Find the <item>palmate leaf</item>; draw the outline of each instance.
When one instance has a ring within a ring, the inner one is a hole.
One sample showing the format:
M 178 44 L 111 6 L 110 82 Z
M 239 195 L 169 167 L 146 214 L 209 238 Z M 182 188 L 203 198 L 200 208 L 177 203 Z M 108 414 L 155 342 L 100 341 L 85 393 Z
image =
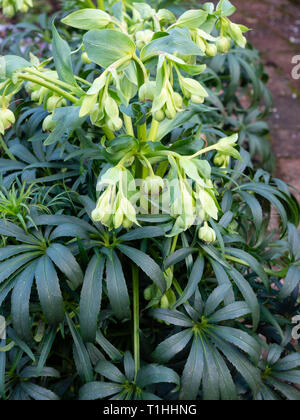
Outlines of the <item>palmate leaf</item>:
M 100 309 L 102 294 L 102 283 L 105 261 L 104 257 L 95 255 L 91 260 L 87 268 L 84 279 L 80 301 L 80 322 L 81 334 L 85 342 L 94 342 L 96 338 L 97 322 Z
M 286 298 L 290 295 L 291 295 L 293 291 L 297 288 L 300 282 L 300 270 L 298 267 L 292 266 L 289 269 L 283 285 L 281 290 L 279 296 L 282 299 Z
M 156 349 L 153 354 L 153 359 L 160 363 L 165 363 L 172 359 L 174 356 L 185 348 L 192 338 L 193 334 L 192 329 L 187 329 L 180 332 L 168 338 L 158 345 Z
M 79 400 L 92 400 L 103 399 L 110 396 L 114 395 L 122 391 L 124 389 L 118 384 L 107 382 L 91 382 L 87 384 L 86 384 L 80 389 L 79 394 Z
M 15 332 L 11 327 L 7 327 L 7 333 L 8 337 L 16 344 L 14 345 L 18 346 L 34 363 L 36 359 L 32 351 L 29 346 L 24 341 L 19 338 Z
M 40 253 L 38 252 L 28 252 L 26 253 L 21 255 L 7 260 L 6 261 L 1 263 L 0 266 L 1 273 L 0 274 L 0 283 L 1 283 L 6 280 L 18 270 L 19 268 L 24 266 L 29 262 L 35 259 Z
M 289 400 L 300 400 L 300 390 L 292 385 L 300 385 L 300 358 L 299 353 L 295 352 L 281 358 L 282 353 L 284 352 L 284 348 L 276 344 L 274 344 L 269 347 L 269 351 L 267 361 L 263 360 L 260 361 L 259 366 L 262 371 L 263 384 L 257 397 L 257 399 L 263 400 L 267 400 L 270 398 L 279 400 L 283 398 Z
M 192 345 L 191 350 L 187 359 L 182 375 L 180 395 L 179 396 L 180 400 L 195 400 L 197 396 L 202 378 L 204 367 L 204 360 L 203 349 L 201 341 L 199 336 L 195 336 Z
M 53 55 L 55 66 L 60 79 L 74 86 L 78 86 L 75 78 L 73 72 L 71 57 L 71 50 L 67 42 L 61 38 L 53 22 L 52 27 L 53 40 L 52 38 Z
M 36 370 L 36 375 L 39 376 L 40 372 L 43 370 L 50 352 L 56 336 L 56 327 L 52 327 L 48 329 L 48 330 L 44 335 L 43 339 L 41 343 L 40 351 L 40 355 L 38 363 Z
M 141 388 L 144 388 L 150 385 L 162 383 L 171 383 L 177 385 L 178 388 L 180 384 L 180 379 L 178 374 L 171 369 L 166 367 L 152 364 L 151 365 L 147 365 L 141 368 L 138 372 L 136 380 L 136 384 Z
M 230 286 L 229 292 L 227 294 L 224 298 L 224 303 L 227 305 L 234 303 L 235 299 L 234 293 L 233 291 L 231 282 L 225 270 L 222 266 L 222 265 L 212 259 L 209 259 L 210 262 L 214 271 L 217 281 L 219 285 L 226 285 Z
M 12 296 L 11 309 L 12 317 L 14 328 L 19 337 L 24 340 L 27 341 L 31 339 L 31 325 L 29 315 L 29 304 L 32 285 L 34 280 L 36 267 L 37 263 L 33 262 L 25 269 L 18 275 L 16 284 L 13 290 Z
M 166 282 L 162 271 L 158 265 L 153 259 L 143 252 L 134 248 L 122 244 L 117 246 L 120 251 L 130 259 L 147 274 L 152 281 L 156 284 L 163 293 L 166 289 Z
M 96 341 L 103 350 L 110 358 L 113 361 L 118 361 L 122 359 L 122 355 L 119 351 L 119 350 L 114 347 L 104 336 L 100 330 L 98 330 L 96 334 Z
M 20 385 L 22 389 L 30 398 L 34 400 L 41 401 L 50 401 L 59 400 L 59 397 L 51 391 L 47 389 L 37 385 L 31 382 L 24 382 Z
M 91 30 L 83 37 L 83 41 L 85 49 L 90 59 L 105 69 L 117 61 L 126 57 L 130 60 L 135 52 L 136 47 L 132 40 L 126 34 L 113 30 L 108 29 L 106 30 Z
M 239 359 L 240 364 L 237 369 L 249 385 L 256 396 L 260 382 L 259 372 L 244 355 L 239 349 L 249 355 L 257 364 L 261 351 L 261 345 L 248 334 L 221 324 L 225 321 L 237 319 L 251 312 L 246 302 L 234 302 L 214 312 L 226 297 L 229 289 L 229 285 L 221 285 L 215 289 L 205 305 L 201 304 L 200 309 L 196 306 L 199 312 L 193 313 L 193 319 L 179 311 L 163 309 L 154 309 L 149 312 L 154 317 L 174 325 L 185 327 L 182 331 L 172 335 L 158 345 L 153 354 L 154 359 L 163 363 L 168 362 L 188 346 L 193 337 L 192 344 L 183 372 L 180 395 L 187 400 L 191 395 L 196 399 L 202 379 L 204 399 L 237 399 L 237 390 L 228 367 L 221 354 L 231 363 L 235 366 L 234 360 Z M 206 316 L 201 316 L 202 310 Z
M 120 319 L 126 319 L 130 318 L 131 314 L 130 309 L 130 304 L 127 286 L 120 261 L 115 251 L 111 250 L 108 255 L 110 255 L 106 259 L 106 279 L 107 291 L 111 306 L 116 316 Z
M 93 382 L 93 372 L 91 363 L 89 355 L 80 335 L 75 326 L 72 320 L 68 314 L 66 314 L 66 319 L 74 342 L 73 347 L 73 351 L 74 359 L 77 370 L 77 372 L 81 379 L 84 383 Z
M 79 265 L 73 255 L 66 246 L 60 244 L 54 243 L 56 244 L 52 244 L 48 247 L 46 252 L 48 256 L 60 270 L 65 274 L 69 281 L 72 289 L 76 290 L 81 283 L 82 285 L 83 278 L 83 274 L 81 269 Z
M 253 256 L 246 252 L 242 250 L 233 248 L 226 248 L 225 251 L 228 254 L 240 259 L 248 264 L 254 272 L 258 275 L 263 282 L 267 290 L 269 291 L 270 287 L 268 276 L 266 274 L 261 264 Z
M 266 382 L 269 385 L 274 389 L 279 392 L 279 393 L 285 397 L 285 399 L 295 401 L 300 401 L 300 391 L 295 388 L 282 382 L 272 378 L 268 378 Z
M 258 300 L 256 295 L 253 290 L 249 284 L 242 275 L 236 269 L 232 268 L 229 270 L 227 272 L 233 280 L 240 291 L 243 297 L 247 303 L 252 315 L 253 323 L 253 329 L 256 330 L 259 323 L 260 317 L 260 308 Z
M 204 269 L 204 260 L 203 256 L 198 256 L 194 264 L 187 284 L 185 289 L 180 297 L 174 306 L 174 310 L 176 308 L 185 302 L 195 293 L 196 289 L 202 278 Z
M 225 341 L 214 338 L 215 344 L 228 360 L 237 370 L 244 378 L 250 387 L 255 397 L 257 394 L 261 383 L 261 379 L 259 370 L 249 362 L 249 361 L 242 353 L 237 351 L 232 345 L 226 343 Z
M 44 255 L 45 256 L 40 257 L 36 267 L 35 275 L 38 293 L 45 316 L 50 325 L 55 325 L 64 320 L 63 300 L 59 284 L 59 280 L 53 264 L 48 256 Z
M 91 400 L 102 399 L 112 395 L 111 399 L 122 400 L 156 400 L 160 398 L 148 391 L 148 388 L 156 384 L 168 383 L 173 384 L 178 388 L 180 383 L 180 379 L 177 373 L 171 369 L 167 367 L 154 364 L 147 364 L 140 368 L 137 373 L 136 380 L 134 380 L 134 375 L 135 371 L 134 362 L 131 354 L 126 351 L 123 360 L 125 376 L 120 369 L 110 362 L 103 360 L 99 361 L 95 368 L 96 372 L 110 382 L 92 382 L 83 386 L 80 390 L 79 398 L 82 400 Z
M 96 366 L 94 370 L 102 376 L 103 376 L 107 379 L 113 382 L 123 384 L 126 382 L 126 378 L 122 372 L 113 364 L 107 361 L 100 361 Z

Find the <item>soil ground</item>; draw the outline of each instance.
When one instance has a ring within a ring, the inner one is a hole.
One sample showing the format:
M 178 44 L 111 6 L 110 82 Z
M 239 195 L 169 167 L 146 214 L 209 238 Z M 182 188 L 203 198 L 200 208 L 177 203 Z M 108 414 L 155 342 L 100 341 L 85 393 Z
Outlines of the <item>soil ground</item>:
M 254 30 L 246 35 L 250 41 L 260 52 L 270 78 L 268 86 L 274 96 L 274 108 L 270 121 L 272 146 L 277 158 L 277 175 L 300 191 L 300 65 L 297 72 L 296 65 L 300 63 L 300 0 L 232 0 L 238 11 L 233 20 L 244 24 Z M 297 63 L 292 63 L 294 58 L 295 62 L 298 55 Z M 293 75 L 294 68 L 294 76 L 298 76 L 298 81 Z

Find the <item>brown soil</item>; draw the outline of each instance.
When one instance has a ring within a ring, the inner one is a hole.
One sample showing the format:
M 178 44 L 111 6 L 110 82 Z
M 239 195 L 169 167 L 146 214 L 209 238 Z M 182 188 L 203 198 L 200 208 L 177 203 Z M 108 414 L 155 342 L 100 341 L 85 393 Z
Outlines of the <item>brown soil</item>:
M 270 121 L 273 149 L 277 158 L 277 175 L 300 191 L 300 67 L 298 71 L 299 80 L 292 77 L 292 71 L 295 66 L 292 62 L 293 57 L 298 55 L 300 64 L 300 1 L 278 0 L 232 0 L 238 10 L 233 21 L 244 24 L 254 30 L 247 34 L 250 41 L 260 52 L 270 78 L 269 86 L 274 98 L 274 109 Z

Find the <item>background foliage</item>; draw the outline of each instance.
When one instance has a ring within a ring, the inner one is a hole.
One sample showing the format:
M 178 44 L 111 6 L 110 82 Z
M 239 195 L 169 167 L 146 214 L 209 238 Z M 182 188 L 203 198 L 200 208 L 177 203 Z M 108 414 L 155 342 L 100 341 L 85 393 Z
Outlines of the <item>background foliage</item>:
M 214 150 L 206 154 L 221 216 L 218 221 L 208 220 L 216 235 L 215 241 L 200 241 L 196 225 L 172 237 L 167 237 L 175 223 L 170 215 L 137 216 L 141 227 L 109 230 L 91 217 L 97 198 L 97 178 L 135 146 L 134 139 L 119 135 L 107 149 L 101 139 L 105 133 L 87 118 L 79 119 L 78 110 L 69 106 L 55 109 L 56 127 L 45 127 L 45 119 L 49 114 L 45 101 L 38 102 L 24 90 L 18 92 L 11 103 L 17 122 L 1 136 L 0 249 L 0 312 L 7 320 L 7 338 L 0 343 L 0 393 L 3 400 L 103 399 L 188 399 L 299 400 L 300 366 L 299 345 L 292 340 L 292 318 L 299 313 L 299 207 L 287 185 L 265 170 L 272 170 L 272 154 L 267 137 L 268 127 L 265 121 L 271 106 L 271 98 L 265 85 L 267 78 L 256 51 L 249 44 L 245 50 L 235 45 L 228 54 L 199 60 L 207 64 L 206 71 L 194 77 L 206 86 L 209 96 L 204 105 L 193 105 L 182 122 L 171 122 L 160 134 L 161 146 L 183 156 L 192 155 L 207 145 L 215 145 L 220 137 L 238 133 L 242 160 L 230 159 L 228 166 L 216 165 Z M 26 60 L 47 59 L 62 47 L 62 36 L 71 47 L 74 74 L 87 82 L 93 82 L 103 71 L 99 65 L 83 60 L 81 46 L 83 33 L 58 23 L 64 12 L 56 16 L 57 32 L 52 26 L 52 19 L 43 14 L 11 27 L 1 47 L 1 54 L 19 56 Z M 136 94 L 126 111 L 136 123 L 149 114 L 149 103 L 140 101 Z M 159 2 L 160 8 L 169 7 L 179 17 L 184 10 L 172 2 Z M 87 4 L 66 1 L 62 6 L 68 13 Z M 57 69 L 60 58 L 47 62 L 49 69 Z M 279 217 L 274 230 L 274 208 Z

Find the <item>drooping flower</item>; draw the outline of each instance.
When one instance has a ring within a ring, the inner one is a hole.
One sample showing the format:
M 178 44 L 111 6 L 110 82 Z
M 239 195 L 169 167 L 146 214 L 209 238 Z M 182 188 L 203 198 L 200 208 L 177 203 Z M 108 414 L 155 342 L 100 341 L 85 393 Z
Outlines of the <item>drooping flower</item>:
M 5 131 L 5 130 L 9 128 L 11 125 L 15 123 L 15 116 L 13 112 L 7 108 L 4 108 L 0 109 L 0 132 L 3 136 Z
M 216 234 L 214 230 L 210 227 L 209 227 L 207 222 L 204 222 L 204 226 L 199 229 L 199 233 L 198 235 L 200 240 L 201 240 L 207 243 L 212 243 L 216 241 Z

